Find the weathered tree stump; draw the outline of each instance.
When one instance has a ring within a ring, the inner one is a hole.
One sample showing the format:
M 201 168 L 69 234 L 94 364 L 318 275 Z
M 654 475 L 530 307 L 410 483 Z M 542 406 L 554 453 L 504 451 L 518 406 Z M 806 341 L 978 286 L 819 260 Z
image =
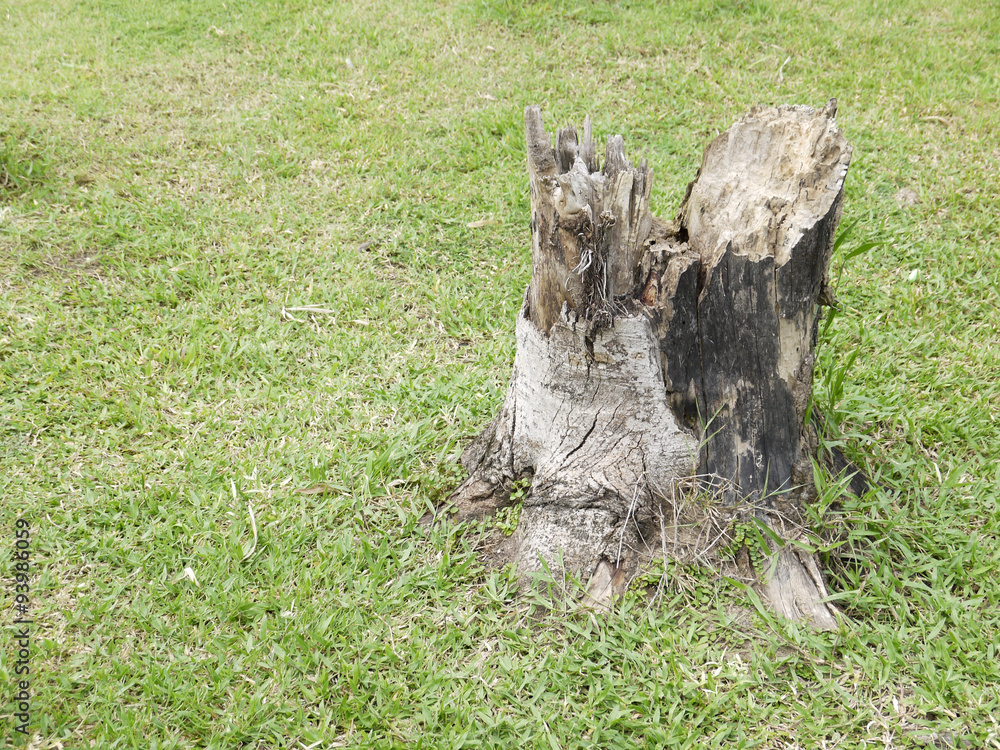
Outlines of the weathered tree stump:
M 516 326 L 517 349 L 512 380 L 500 413 L 463 454 L 469 477 L 449 499 L 459 521 L 483 516 L 507 504 L 514 481 L 531 479 L 518 527 L 501 551 L 524 574 L 558 562 L 586 582 L 589 603 L 606 603 L 626 587 L 643 556 L 658 548 L 668 555 L 705 554 L 737 523 L 759 521 L 775 532 L 768 537 L 792 540 L 800 530 L 805 506 L 817 497 L 811 475 L 816 436 L 807 419 L 820 305 L 829 300 L 828 266 L 852 149 L 834 125 L 835 101 L 820 110 L 795 106 L 755 109 L 710 144 L 675 222 L 656 220 L 648 211 L 652 172 L 625 159 L 622 137 L 609 138 L 601 168 L 588 121 L 580 138 L 572 127 L 558 131 L 554 148 L 536 106 L 526 110 L 533 274 Z M 836 625 L 820 572 L 813 558 L 792 544 L 773 546 L 771 565 L 757 585 L 778 613 L 825 628 Z M 719 533 L 713 544 L 708 515 Z

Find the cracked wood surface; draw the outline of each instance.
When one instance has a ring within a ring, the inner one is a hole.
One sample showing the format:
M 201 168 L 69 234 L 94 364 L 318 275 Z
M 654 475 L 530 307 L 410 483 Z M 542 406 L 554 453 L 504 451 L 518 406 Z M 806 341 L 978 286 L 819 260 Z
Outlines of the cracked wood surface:
M 819 299 L 828 282 L 828 267 L 852 149 L 834 125 L 835 101 L 818 112 L 807 107 L 756 108 L 707 147 L 701 169 L 680 212 L 680 232 L 699 261 L 697 298 L 672 298 L 673 311 L 692 311 L 696 314 L 700 357 L 676 357 L 672 320 L 663 323 L 661 345 L 672 391 L 686 395 L 676 398 L 682 412 L 696 411 L 712 437 L 704 442 L 699 471 L 726 479 L 724 491 L 728 502 L 748 500 L 756 507 L 793 512 L 796 501 L 788 492 L 811 474 L 804 443 L 803 422 L 811 390 Z
M 525 114 L 531 208 L 532 278 L 528 293 L 529 318 L 546 334 L 566 307 L 603 324 L 610 323 L 616 298 L 630 297 L 638 279 L 639 262 L 652 219 L 648 209 L 652 175 L 645 163 L 635 168 L 624 156 L 624 140 L 619 136 L 608 138 L 603 170 L 598 163 L 589 117 L 585 122 L 581 141 L 574 127 L 558 130 L 555 149 L 544 128 L 538 106 L 528 107 Z

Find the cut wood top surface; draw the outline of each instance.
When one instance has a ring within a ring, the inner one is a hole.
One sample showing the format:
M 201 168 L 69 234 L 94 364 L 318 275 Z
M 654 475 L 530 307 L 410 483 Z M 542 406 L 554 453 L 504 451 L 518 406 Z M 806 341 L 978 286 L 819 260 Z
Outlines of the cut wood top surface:
M 732 241 L 734 253 L 757 258 L 773 254 L 777 266 L 784 265 L 804 232 L 829 212 L 843 185 L 852 154 L 851 147 L 835 125 L 836 101 L 832 100 L 820 110 L 802 106 L 755 108 L 709 145 L 705 152 L 701 169 L 680 214 L 692 248 L 711 265 Z

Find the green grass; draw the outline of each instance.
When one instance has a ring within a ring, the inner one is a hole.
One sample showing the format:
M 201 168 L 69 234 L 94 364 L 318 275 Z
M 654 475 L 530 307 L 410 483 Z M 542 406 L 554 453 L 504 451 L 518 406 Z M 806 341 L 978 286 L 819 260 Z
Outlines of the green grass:
M 0 7 L 0 517 L 10 545 L 17 516 L 32 521 L 34 558 L 33 747 L 761 747 L 914 747 L 951 737 L 1000 748 L 1000 532 L 1000 293 L 1000 18 L 986 3 L 846 3 L 439 0 L 357 3 L 23 1 Z M 523 107 L 541 103 L 549 128 L 592 114 L 598 134 L 623 133 L 630 154 L 647 156 L 655 169 L 654 211 L 672 216 L 709 140 L 755 103 L 821 103 L 840 100 L 839 123 L 855 147 L 843 223 L 858 222 L 841 255 L 867 240 L 886 242 L 834 269 L 841 306 L 820 347 L 816 400 L 840 425 L 848 450 L 886 489 L 828 512 L 822 523 L 851 533 L 828 561 L 832 588 L 851 622 L 840 633 L 816 635 L 760 613 L 752 624 L 733 623 L 723 605 L 741 592 L 673 570 L 655 607 L 633 601 L 600 621 L 559 610 L 541 616 L 504 573 L 486 572 L 474 555 L 475 534 L 420 530 L 416 520 L 460 479 L 454 455 L 500 405 L 513 357 L 513 322 L 529 273 Z M 0 686 L 14 681 L 8 617 L 0 639 Z M 16 741 L 5 691 L 0 734 Z M 901 209 L 893 196 L 907 187 L 921 202 Z

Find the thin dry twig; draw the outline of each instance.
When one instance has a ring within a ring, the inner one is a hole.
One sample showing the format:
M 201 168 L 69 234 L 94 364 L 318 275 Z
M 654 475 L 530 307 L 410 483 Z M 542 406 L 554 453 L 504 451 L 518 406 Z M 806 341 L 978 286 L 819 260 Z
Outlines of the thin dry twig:
M 241 562 L 248 560 L 255 552 L 258 544 L 258 531 L 254 512 L 252 507 L 248 500 L 247 504 L 253 536 L 253 541 L 249 550 L 245 552 Z M 235 486 L 235 482 L 231 479 L 231 488 L 234 501 L 238 502 L 237 492 Z
M 314 314 L 336 314 L 336 310 L 321 307 L 313 305 L 307 305 L 305 306 L 283 307 L 283 312 L 300 312 Z
M 617 556 L 616 565 L 620 565 L 621 561 L 621 555 L 623 544 L 625 530 L 634 511 L 639 491 L 639 488 L 643 483 L 645 476 L 644 474 L 635 485 L 633 496 L 625 521 L 622 526 L 619 542 Z

